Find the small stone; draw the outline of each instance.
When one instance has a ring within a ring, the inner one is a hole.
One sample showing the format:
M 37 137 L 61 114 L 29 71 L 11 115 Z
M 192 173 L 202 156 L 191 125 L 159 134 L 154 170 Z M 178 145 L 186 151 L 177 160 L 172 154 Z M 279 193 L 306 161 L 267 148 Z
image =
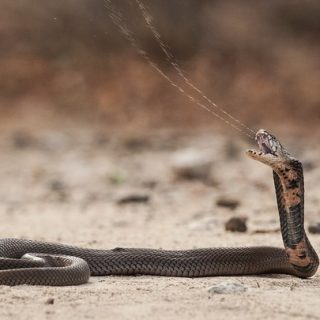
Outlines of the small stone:
M 125 148 L 131 151 L 141 151 L 147 149 L 151 147 L 151 143 L 144 137 L 130 137 L 125 140 L 124 143 Z
M 226 231 L 237 232 L 245 232 L 247 231 L 247 227 L 246 223 L 247 219 L 246 217 L 231 217 L 225 224 L 225 229 Z
M 121 205 L 133 203 L 148 203 L 150 199 L 150 196 L 146 194 L 128 194 L 130 195 L 126 195 L 118 199 L 117 202 L 120 206 Z
M 304 161 L 303 162 L 303 167 L 305 171 L 312 171 L 315 167 L 316 169 L 316 164 L 311 160 L 306 160 Z
M 238 294 L 247 291 L 247 287 L 239 283 L 229 282 L 222 282 L 208 289 L 208 292 L 211 294 Z
M 274 228 L 270 228 L 258 229 L 252 231 L 253 234 L 262 234 L 273 233 L 277 233 L 281 231 L 282 230 L 278 227 Z
M 221 198 L 217 200 L 216 205 L 222 207 L 228 208 L 232 210 L 234 210 L 240 205 L 240 201 L 236 199 L 226 198 Z
M 56 179 L 54 180 L 53 180 L 48 183 L 48 187 L 51 192 L 50 198 L 51 198 L 56 201 L 63 202 L 67 201 L 68 197 L 68 192 L 67 192 L 65 184 L 61 181 Z
M 320 223 L 315 223 L 310 225 L 309 225 L 308 229 L 310 233 L 315 234 L 320 234 Z
M 54 303 L 54 298 L 48 298 L 45 302 L 46 305 L 53 305 Z
M 35 145 L 35 141 L 32 136 L 25 132 L 19 131 L 14 133 L 12 138 L 14 147 L 18 149 L 25 149 L 31 147 Z
M 49 187 L 51 191 L 60 191 L 65 189 L 65 186 L 63 182 L 59 180 L 56 179 L 49 182 Z

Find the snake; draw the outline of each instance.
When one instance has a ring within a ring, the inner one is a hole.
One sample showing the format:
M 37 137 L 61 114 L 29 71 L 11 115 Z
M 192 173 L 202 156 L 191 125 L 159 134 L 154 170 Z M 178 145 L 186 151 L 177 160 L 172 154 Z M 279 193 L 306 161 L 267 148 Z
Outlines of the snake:
M 173 250 L 130 248 L 116 248 L 107 250 L 87 249 L 64 244 L 12 238 L 0 239 L 0 285 L 12 286 L 25 284 L 30 285 L 57 286 L 78 285 L 88 282 L 90 276 L 116 276 L 145 275 L 179 277 L 198 277 L 273 274 L 286 274 L 302 278 L 312 277 L 317 271 L 319 264 L 319 259 L 306 234 L 304 227 L 304 188 L 303 167 L 301 162 L 290 155 L 274 135 L 260 128 L 255 137 L 260 150 L 249 149 L 245 152 L 249 157 L 272 168 L 278 210 L 280 219 L 280 227 L 284 248 L 267 246 L 239 247 L 218 247 L 187 250 Z

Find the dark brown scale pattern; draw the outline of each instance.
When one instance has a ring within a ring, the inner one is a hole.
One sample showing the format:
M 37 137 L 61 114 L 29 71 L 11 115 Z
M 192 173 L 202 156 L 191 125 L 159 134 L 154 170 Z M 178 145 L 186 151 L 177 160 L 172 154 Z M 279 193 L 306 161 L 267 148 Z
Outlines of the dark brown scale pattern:
M 308 277 L 313 275 L 317 271 L 319 264 L 319 259 L 305 232 L 304 225 L 304 186 L 303 167 L 300 161 L 294 159 L 288 163 L 283 173 L 280 169 L 280 175 L 273 171 L 275 189 L 280 220 L 281 232 L 286 251 L 288 256 L 288 260 L 291 266 L 296 272 L 298 277 Z M 290 199 L 286 199 L 285 195 L 292 187 L 292 180 L 288 180 L 288 173 L 292 170 L 296 173 L 297 177 L 294 181 L 294 186 L 297 190 L 296 195 L 299 194 L 299 203 L 292 203 Z M 296 253 L 296 256 L 300 256 L 300 261 L 292 263 L 290 261 L 290 257 L 289 250 Z M 296 249 L 302 244 L 303 246 L 303 252 Z M 308 264 L 304 266 L 304 259 L 311 260 Z
M 290 189 L 290 181 L 288 182 L 287 174 L 283 176 L 284 182 L 282 183 L 280 178 L 277 173 L 273 172 L 275 188 L 279 214 L 280 218 L 280 222 L 283 239 L 285 246 L 291 247 L 298 244 L 305 236 L 304 227 L 304 197 L 300 197 L 299 204 L 290 204 L 286 205 L 290 208 L 286 208 L 284 204 L 286 202 L 284 198 L 284 189 L 283 185 L 288 185 L 288 189 Z M 293 161 L 290 163 L 291 170 L 295 171 L 298 177 L 295 183 L 300 190 L 301 194 L 304 194 L 304 182 L 302 164 L 298 161 Z M 287 172 L 290 170 L 288 167 Z

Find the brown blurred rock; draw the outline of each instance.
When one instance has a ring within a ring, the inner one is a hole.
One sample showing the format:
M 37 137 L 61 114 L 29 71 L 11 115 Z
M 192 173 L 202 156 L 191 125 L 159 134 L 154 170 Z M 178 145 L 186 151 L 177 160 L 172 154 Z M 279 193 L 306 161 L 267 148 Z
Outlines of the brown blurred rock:
M 48 197 L 52 200 L 60 202 L 64 202 L 68 200 L 69 196 L 69 194 L 65 184 L 64 183 L 64 182 L 58 179 L 53 179 L 55 180 L 49 181 L 48 186 L 49 192 Z
M 54 298 L 48 298 L 45 302 L 46 305 L 53 305 L 54 303 Z
M 13 134 L 12 139 L 14 147 L 18 149 L 24 149 L 28 148 L 33 147 L 36 143 L 35 139 L 29 134 L 26 132 L 18 131 Z
M 226 231 L 237 232 L 245 232 L 247 231 L 247 227 L 246 223 L 247 219 L 246 217 L 231 217 L 225 224 L 225 229 Z
M 150 199 L 150 196 L 146 194 L 129 194 L 122 197 L 117 200 L 117 204 L 121 205 L 133 203 L 148 203 Z
M 130 151 L 136 151 L 136 152 L 151 148 L 151 142 L 146 138 L 142 136 L 140 137 L 132 137 L 125 139 L 124 143 L 124 147 Z
M 310 225 L 309 224 L 308 230 L 310 233 L 315 234 L 320 234 L 320 223 L 315 223 Z
M 304 161 L 303 162 L 303 167 L 305 171 L 311 171 L 316 168 L 316 165 L 314 161 L 310 160 L 306 160 Z
M 216 203 L 217 206 L 228 208 L 232 210 L 236 209 L 240 204 L 240 201 L 236 199 L 229 198 L 225 198 L 223 197 L 219 199 L 218 199 Z

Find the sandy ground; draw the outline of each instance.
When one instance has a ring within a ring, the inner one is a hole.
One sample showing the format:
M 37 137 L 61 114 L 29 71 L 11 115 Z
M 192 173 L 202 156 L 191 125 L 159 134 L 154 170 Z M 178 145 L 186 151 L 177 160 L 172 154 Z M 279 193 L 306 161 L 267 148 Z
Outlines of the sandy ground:
M 245 141 L 211 132 L 194 134 L 162 132 L 145 135 L 134 134 L 118 136 L 97 130 L 63 128 L 58 130 L 45 129 L 39 130 L 3 130 L 0 145 L 0 200 L 1 237 L 13 237 L 62 242 L 91 248 L 138 247 L 181 249 L 217 246 L 271 245 L 282 246 L 280 233 L 275 230 L 279 227 L 271 173 L 268 168 L 245 157 L 243 151 L 250 145 Z M 194 279 L 152 277 L 148 276 L 128 277 L 105 277 L 91 278 L 88 284 L 76 287 L 38 287 L 22 286 L 14 287 L 0 286 L 0 319 L 229 319 L 320 319 L 320 273 L 311 279 L 303 280 L 283 275 L 275 275 L 225 278 L 221 277 Z M 306 225 L 320 221 L 320 194 L 317 187 L 320 176 L 320 151 L 317 147 L 319 136 L 315 136 L 307 142 L 301 138 L 295 142 L 293 137 L 283 137 L 283 141 L 290 151 L 306 163 L 305 177 L 306 189 Z M 174 179 L 172 167 L 177 155 L 183 155 L 195 153 L 213 160 L 208 181 Z M 224 223 L 232 216 L 248 216 L 248 231 L 244 233 L 233 233 L 224 231 Z M 241 293 L 221 294 L 210 294 L 208 289 L 217 284 L 229 281 L 243 285 L 247 290 Z M 133 194 L 149 196 L 149 202 L 119 205 L 118 200 Z M 239 205 L 234 210 L 218 206 L 217 201 L 222 197 L 238 201 Z M 320 249 L 320 235 L 311 235 L 310 238 L 316 249 Z

